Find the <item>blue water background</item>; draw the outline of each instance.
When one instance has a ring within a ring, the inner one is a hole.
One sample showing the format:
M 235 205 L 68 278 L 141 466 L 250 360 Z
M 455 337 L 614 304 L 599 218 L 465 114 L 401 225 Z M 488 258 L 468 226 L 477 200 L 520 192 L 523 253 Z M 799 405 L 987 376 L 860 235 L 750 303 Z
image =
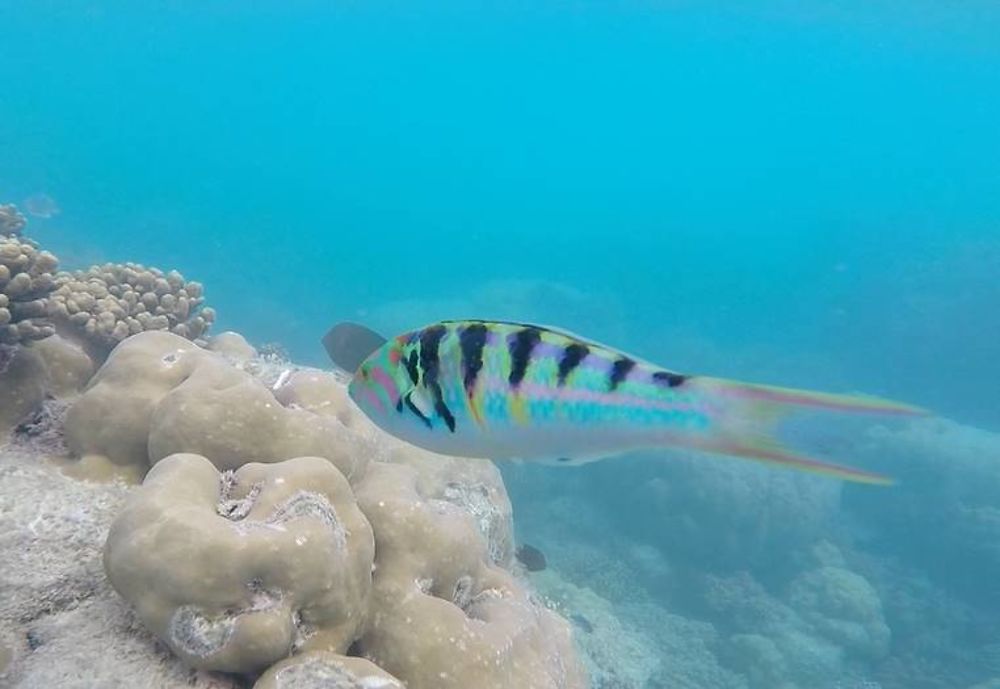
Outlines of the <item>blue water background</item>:
M 237 329 L 257 344 L 278 341 L 300 362 L 323 364 L 318 338 L 332 322 L 356 318 L 390 334 L 440 318 L 496 317 L 561 325 L 674 368 L 781 384 L 870 392 L 921 404 L 965 423 L 1000 431 L 1000 6 L 990 2 L 808 2 L 293 3 L 0 3 L 4 39 L 0 61 L 0 202 L 48 192 L 63 209 L 54 219 L 32 219 L 29 233 L 58 254 L 67 268 L 127 259 L 174 269 L 205 283 L 221 329 Z M 512 473 L 514 501 L 545 500 L 527 476 Z M 578 492 L 600 502 L 600 491 L 579 484 L 607 468 L 572 476 Z M 635 536 L 656 541 L 647 522 Z

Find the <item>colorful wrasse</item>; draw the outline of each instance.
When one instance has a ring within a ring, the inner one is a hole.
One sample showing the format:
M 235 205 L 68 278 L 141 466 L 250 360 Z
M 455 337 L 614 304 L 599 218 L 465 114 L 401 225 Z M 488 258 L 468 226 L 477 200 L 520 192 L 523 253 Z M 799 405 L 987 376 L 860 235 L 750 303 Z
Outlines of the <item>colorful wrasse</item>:
M 676 447 L 743 457 L 861 482 L 888 483 L 886 477 L 801 456 L 780 444 L 771 434 L 780 416 L 805 408 L 904 415 L 925 414 L 916 407 L 864 396 L 828 394 L 676 373 L 562 331 L 534 325 L 481 321 L 446 321 L 384 341 L 361 338 L 369 348 L 379 345 L 358 367 L 348 389 L 351 397 L 378 426 L 405 441 L 441 454 L 498 459 L 548 460 L 562 464 L 576 464 L 639 449 Z

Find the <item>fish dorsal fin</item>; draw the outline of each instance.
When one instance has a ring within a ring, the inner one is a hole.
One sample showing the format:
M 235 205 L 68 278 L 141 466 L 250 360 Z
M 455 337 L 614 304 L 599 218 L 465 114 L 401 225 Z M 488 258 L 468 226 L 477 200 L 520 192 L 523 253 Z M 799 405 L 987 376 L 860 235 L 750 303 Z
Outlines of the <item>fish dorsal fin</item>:
M 374 331 L 360 324 L 348 322 L 342 322 L 332 327 L 322 338 L 322 343 L 331 361 L 338 367 L 353 374 L 365 359 L 385 343 L 387 339 Z

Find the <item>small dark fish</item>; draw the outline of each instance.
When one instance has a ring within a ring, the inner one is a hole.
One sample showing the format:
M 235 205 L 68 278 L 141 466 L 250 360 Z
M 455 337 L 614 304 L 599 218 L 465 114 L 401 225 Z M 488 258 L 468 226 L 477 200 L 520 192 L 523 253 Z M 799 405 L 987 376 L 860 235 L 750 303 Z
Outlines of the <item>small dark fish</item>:
M 29 649 L 33 651 L 42 646 L 44 642 L 40 635 L 33 630 L 29 630 L 25 636 Z
M 594 629 L 593 625 L 584 615 L 577 613 L 575 613 L 570 616 L 570 620 L 588 634 L 592 633 Z
M 515 551 L 515 556 L 520 563 L 530 572 L 535 572 L 545 570 L 547 565 L 544 553 L 540 550 L 528 544 L 523 544 Z
M 330 329 L 322 339 L 322 343 L 331 360 L 340 368 L 349 373 L 354 373 L 366 358 L 381 347 L 387 341 L 384 337 L 366 327 L 359 324 L 344 322 L 336 325 Z

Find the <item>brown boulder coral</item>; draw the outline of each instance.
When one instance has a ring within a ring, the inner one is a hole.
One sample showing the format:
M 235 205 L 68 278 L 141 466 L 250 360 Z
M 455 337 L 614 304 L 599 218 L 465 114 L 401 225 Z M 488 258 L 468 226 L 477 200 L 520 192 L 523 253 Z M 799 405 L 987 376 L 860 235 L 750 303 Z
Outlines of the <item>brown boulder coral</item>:
M 4 393 L 0 401 L 0 434 L 5 433 L 38 407 L 44 399 L 48 388 L 45 361 L 39 352 L 28 346 L 52 335 L 56 331 L 47 316 L 46 299 L 55 287 L 55 272 L 58 262 L 55 256 L 38 248 L 33 242 L 13 236 L 0 236 L 0 388 Z
M 349 657 L 327 652 L 314 651 L 301 654 L 277 663 L 261 676 L 252 689 L 405 689 L 404 684 L 364 658 Z
M 410 467 L 375 462 L 357 488 L 358 500 L 375 532 L 377 554 L 370 624 L 357 645 L 363 655 L 404 681 L 409 689 L 464 689 L 473 686 L 483 689 L 562 689 L 583 687 L 587 684 L 575 657 L 568 623 L 536 601 L 510 573 L 490 563 L 487 545 L 478 529 L 475 518 L 459 506 L 423 498 L 418 491 L 418 472 Z
M 342 425 L 335 419 L 319 417 L 301 409 L 284 408 L 264 385 L 217 354 L 205 350 L 182 337 L 170 333 L 153 331 L 133 336 L 116 348 L 66 415 L 66 439 L 72 454 L 81 459 L 83 473 L 117 468 L 137 478 L 142 476 L 151 464 L 179 451 L 205 455 L 220 469 L 235 469 L 248 462 L 275 462 L 300 456 L 323 456 L 350 478 L 362 469 L 366 458 L 350 450 L 342 439 Z
M 258 688 L 323 686 L 397 689 L 581 689 L 587 685 L 573 647 L 568 623 L 538 602 L 508 570 L 512 537 L 511 508 L 499 474 L 491 462 L 442 457 L 407 446 L 375 429 L 351 403 L 338 376 L 311 370 L 290 370 L 268 386 L 244 370 L 240 359 L 208 351 L 167 332 L 136 334 L 116 348 L 71 411 L 66 425 L 73 450 L 144 471 L 153 467 L 113 524 L 104 555 L 109 578 L 147 626 L 193 667 L 255 673 L 277 662 L 259 681 Z
M 352 644 L 365 620 L 370 591 L 374 545 L 370 526 L 359 510 L 346 479 L 325 459 L 305 457 L 269 465 L 253 463 L 221 475 L 205 457 L 178 453 L 157 464 L 114 521 L 105 548 L 105 569 L 114 588 L 134 605 L 142 621 L 188 664 L 201 668 L 239 672 L 257 671 L 287 656 L 294 649 L 315 647 L 343 652 Z

